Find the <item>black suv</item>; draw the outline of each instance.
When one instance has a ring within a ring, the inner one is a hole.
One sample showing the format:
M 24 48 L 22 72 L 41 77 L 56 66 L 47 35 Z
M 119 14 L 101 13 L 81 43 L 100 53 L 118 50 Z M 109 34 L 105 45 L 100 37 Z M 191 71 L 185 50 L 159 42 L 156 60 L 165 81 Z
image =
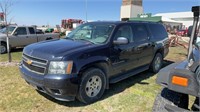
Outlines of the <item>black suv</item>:
M 22 61 L 20 65 L 20 69 L 22 76 L 26 81 L 26 82 L 34 87 L 39 91 L 43 92 L 59 100 L 68 101 L 74 100 L 76 98 L 82 102 L 87 103 L 91 103 L 98 100 L 103 94 L 105 90 L 109 88 L 109 83 L 114 83 L 149 69 L 154 72 L 158 72 L 162 65 L 163 59 L 168 53 L 169 49 L 168 48 L 169 44 L 168 40 L 168 36 L 166 31 L 162 24 L 147 22 L 91 22 L 79 26 L 69 34 L 66 38 L 62 39 L 52 40 L 32 44 L 24 48 Z

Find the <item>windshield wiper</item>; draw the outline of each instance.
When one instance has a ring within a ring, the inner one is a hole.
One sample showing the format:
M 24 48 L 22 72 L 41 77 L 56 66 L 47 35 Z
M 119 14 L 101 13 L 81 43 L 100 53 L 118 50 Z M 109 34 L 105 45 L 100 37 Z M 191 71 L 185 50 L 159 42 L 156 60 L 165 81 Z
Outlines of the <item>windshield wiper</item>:
M 80 40 L 87 41 L 93 44 L 97 44 L 96 43 L 86 39 L 74 39 L 76 40 Z
M 65 37 L 65 39 L 74 40 L 72 41 L 76 40 L 73 38 Z

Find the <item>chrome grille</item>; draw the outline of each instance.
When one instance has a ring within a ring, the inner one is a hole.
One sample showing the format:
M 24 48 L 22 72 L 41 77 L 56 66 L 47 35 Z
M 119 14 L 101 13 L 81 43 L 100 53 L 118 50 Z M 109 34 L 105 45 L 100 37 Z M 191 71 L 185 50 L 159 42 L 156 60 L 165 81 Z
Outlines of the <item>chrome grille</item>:
M 23 66 L 28 70 L 35 73 L 42 75 L 44 75 L 46 71 L 48 61 L 46 60 L 31 56 L 28 55 L 23 53 L 22 58 Z

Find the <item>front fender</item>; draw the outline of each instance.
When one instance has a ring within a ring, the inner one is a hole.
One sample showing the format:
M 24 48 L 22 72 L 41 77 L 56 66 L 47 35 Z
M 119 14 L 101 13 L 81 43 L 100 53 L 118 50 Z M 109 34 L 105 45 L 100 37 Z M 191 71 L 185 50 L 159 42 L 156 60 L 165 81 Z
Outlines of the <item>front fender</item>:
M 158 74 L 156 81 L 157 83 L 171 90 L 182 93 L 191 95 L 196 96 L 198 96 L 199 88 L 199 86 L 197 82 L 195 73 L 191 72 L 187 67 L 187 61 L 184 61 L 180 63 L 174 63 L 160 70 L 160 72 Z M 175 76 L 186 78 L 188 79 L 188 83 L 187 86 L 183 86 L 177 85 L 172 83 L 172 77 Z
M 1 37 L 0 35 L 0 42 L 6 42 L 6 37 Z
M 169 76 L 171 72 L 171 70 L 175 68 L 179 63 L 175 63 L 171 64 L 165 67 L 159 71 L 157 76 L 156 83 L 162 86 L 167 87 L 168 87 Z
M 74 63 L 78 63 L 75 65 L 79 65 L 77 67 L 77 72 L 78 72 L 86 65 L 87 65 L 98 62 L 105 62 L 109 64 L 109 58 L 102 56 L 92 56 L 94 57 L 90 57 L 86 59 L 81 60 L 77 60 L 79 61 Z

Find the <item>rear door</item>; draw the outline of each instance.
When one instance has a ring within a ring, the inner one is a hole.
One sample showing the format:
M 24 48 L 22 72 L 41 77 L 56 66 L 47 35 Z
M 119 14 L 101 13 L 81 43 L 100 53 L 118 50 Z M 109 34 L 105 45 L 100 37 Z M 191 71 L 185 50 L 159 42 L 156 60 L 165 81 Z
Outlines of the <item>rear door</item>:
M 154 46 L 152 42 L 150 40 L 150 34 L 147 29 L 147 27 L 145 23 L 134 23 L 132 27 L 133 27 L 133 40 L 135 44 L 135 51 L 138 57 L 137 56 L 137 60 L 138 66 L 142 66 L 145 65 L 150 64 L 153 58 L 154 51 L 153 53 Z
M 27 39 L 30 41 L 27 41 L 26 45 L 27 45 L 37 42 L 37 36 L 34 28 L 32 27 L 28 27 L 28 29 L 29 33 Z
M 168 35 L 166 31 L 166 30 L 162 24 L 156 24 L 150 23 L 152 24 L 148 24 L 149 30 L 151 32 L 152 38 L 151 36 L 151 41 L 153 41 L 155 43 L 156 49 L 161 49 L 165 50 L 162 52 L 165 53 L 161 55 L 163 55 L 163 58 L 168 54 L 169 50 L 169 40 Z

